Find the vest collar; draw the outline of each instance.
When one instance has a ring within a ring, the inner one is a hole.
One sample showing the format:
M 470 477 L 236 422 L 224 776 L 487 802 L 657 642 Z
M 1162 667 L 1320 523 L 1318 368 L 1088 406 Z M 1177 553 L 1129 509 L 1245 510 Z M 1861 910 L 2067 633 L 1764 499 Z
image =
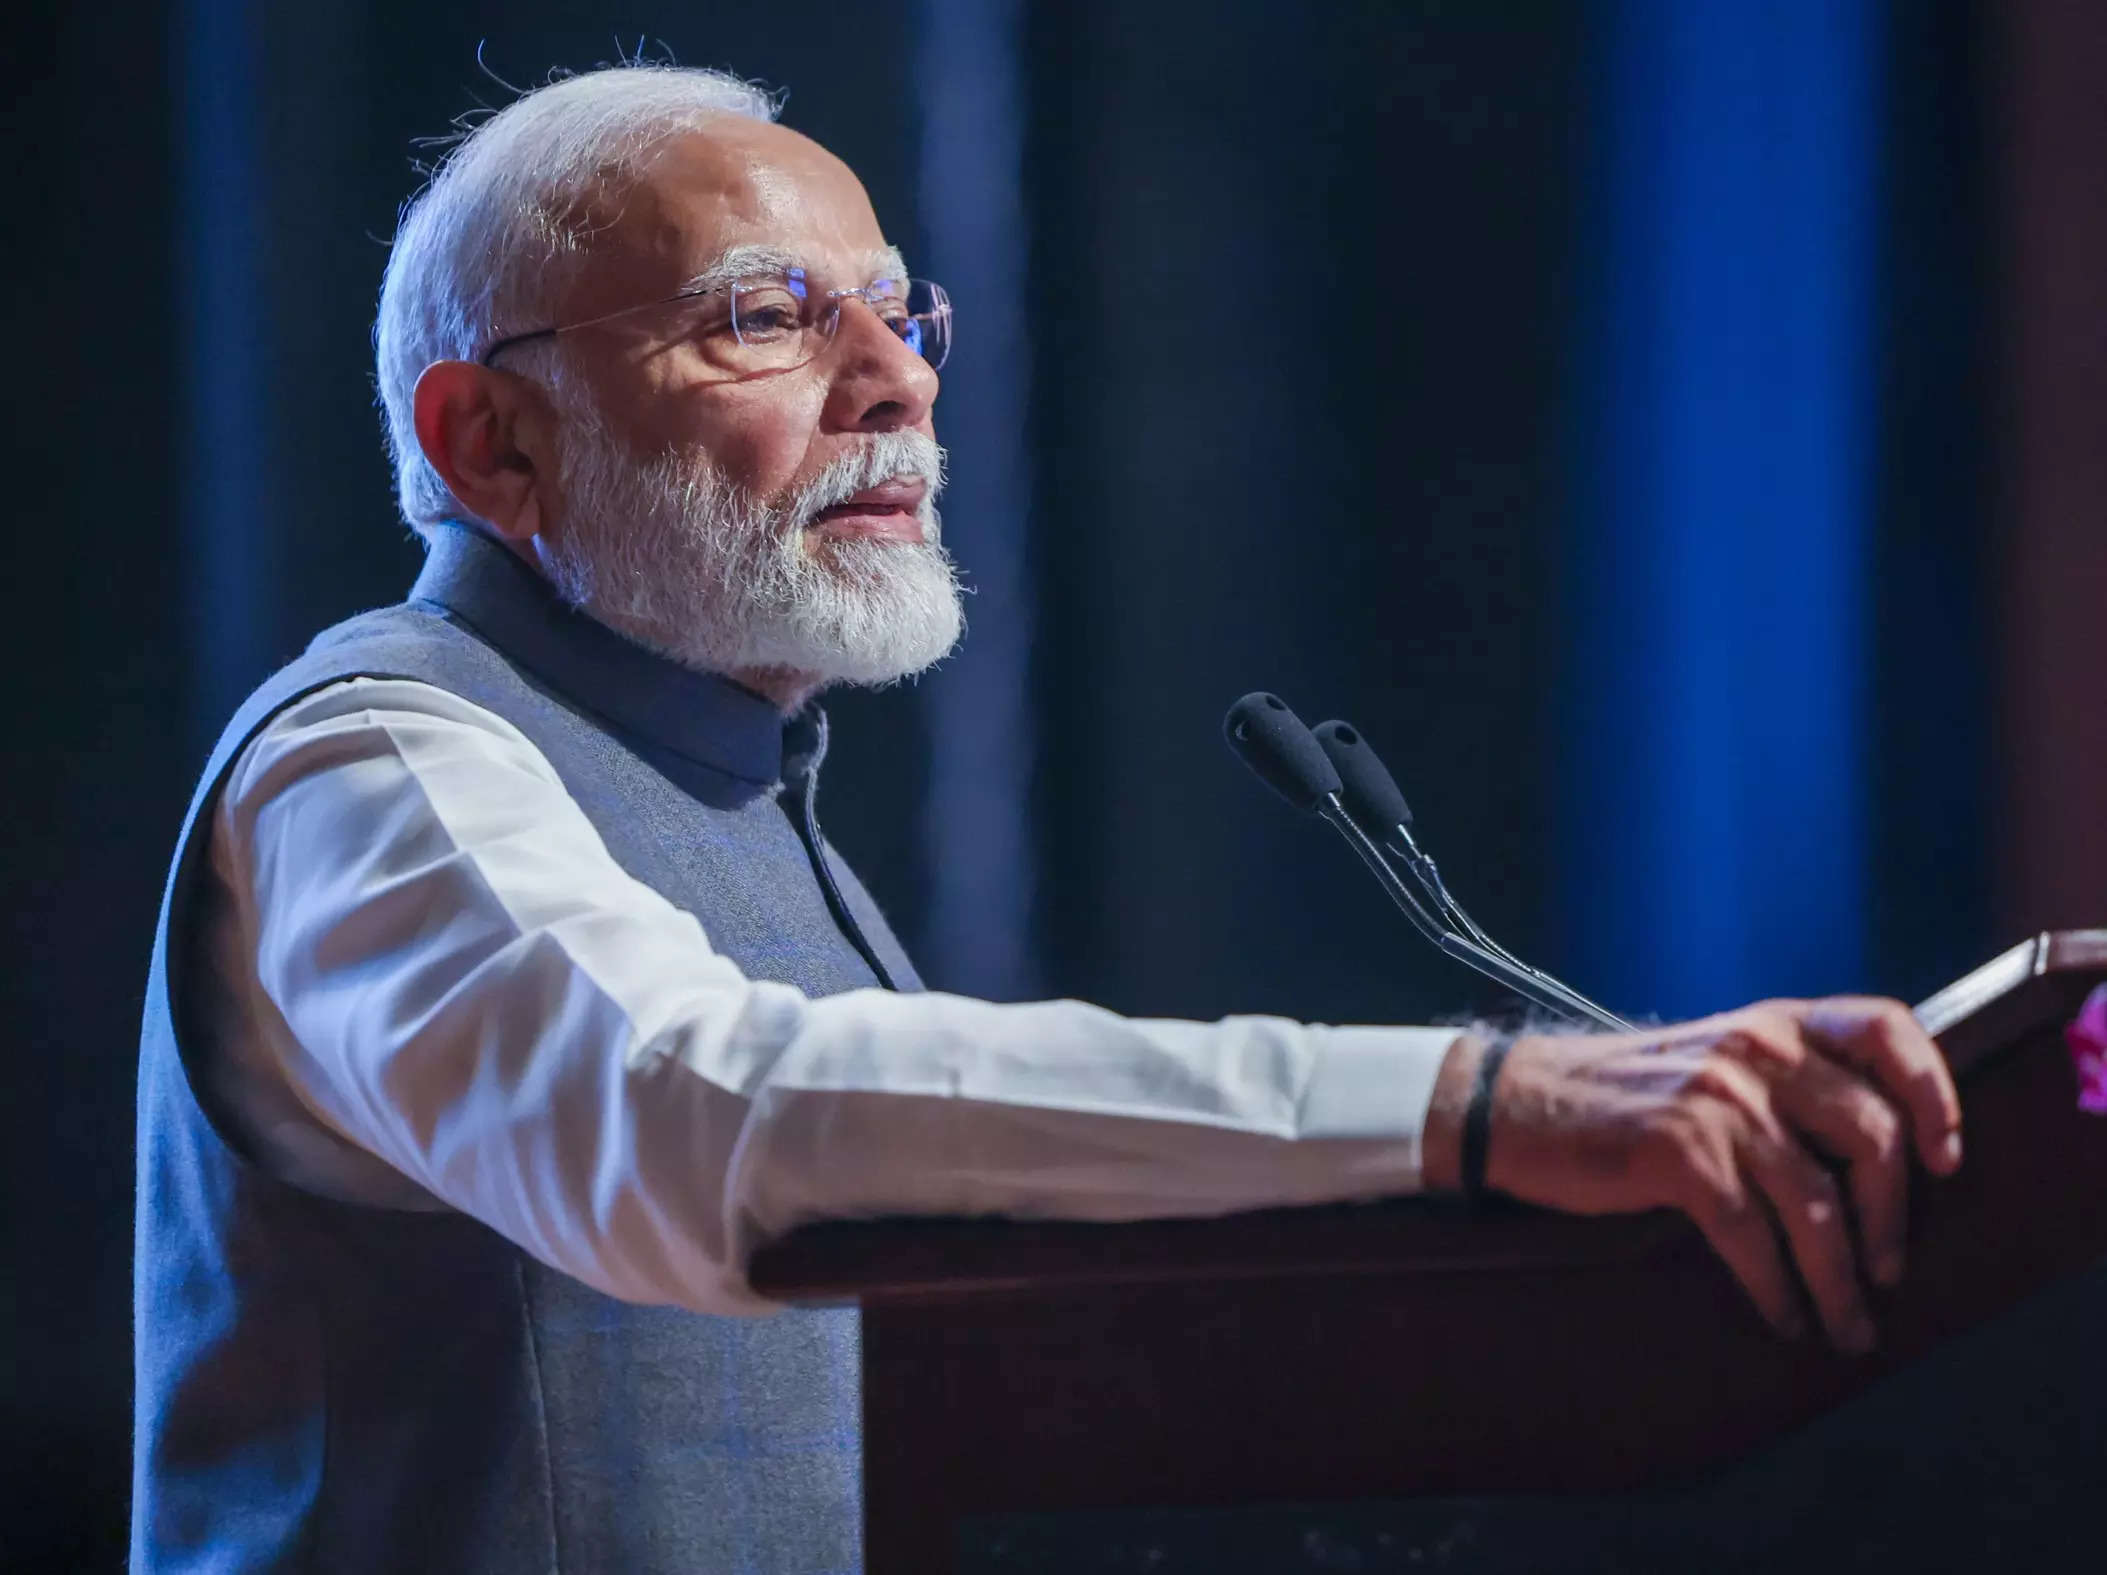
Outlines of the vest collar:
M 771 702 L 725 677 L 697 672 L 647 650 L 563 603 L 543 578 L 511 552 L 466 524 L 450 522 L 432 532 L 430 553 L 408 599 L 436 608 L 474 631 L 519 666 L 625 733 L 739 780 L 766 786 L 815 771 L 826 747 L 825 717 L 815 703 L 785 722 Z

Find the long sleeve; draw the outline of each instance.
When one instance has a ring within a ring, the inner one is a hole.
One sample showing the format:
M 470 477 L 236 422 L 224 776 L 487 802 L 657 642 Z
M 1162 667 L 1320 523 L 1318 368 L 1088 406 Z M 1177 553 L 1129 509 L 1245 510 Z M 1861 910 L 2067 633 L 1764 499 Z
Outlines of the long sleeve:
M 1265 1016 L 1201 1023 L 1127 1018 L 1072 1000 L 1004 1006 L 955 996 L 863 990 L 821 998 L 743 975 L 687 914 L 619 867 L 543 756 L 509 723 L 441 689 L 403 680 L 352 679 L 286 709 L 242 752 L 214 815 L 206 941 L 210 1083 L 262 1161 L 297 1185 L 366 1203 L 465 1211 L 555 1267 L 620 1298 L 722 1312 L 765 1310 L 744 1276 L 754 1246 L 809 1219 L 888 1213 L 988 1214 L 1108 1220 L 1372 1197 L 1417 1187 L 1420 1128 L 1452 1029 L 1318 1027 Z

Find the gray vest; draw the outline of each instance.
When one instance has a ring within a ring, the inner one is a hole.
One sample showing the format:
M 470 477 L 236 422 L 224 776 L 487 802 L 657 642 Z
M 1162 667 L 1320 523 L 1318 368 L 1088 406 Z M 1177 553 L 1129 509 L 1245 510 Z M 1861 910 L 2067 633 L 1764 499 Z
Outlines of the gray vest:
M 202 1046 L 186 1021 L 190 903 L 220 783 L 242 747 L 273 714 L 305 693 L 352 675 L 415 677 L 467 698 L 513 723 L 543 752 L 624 869 L 697 917 L 713 945 L 752 975 L 818 994 L 919 983 L 872 900 L 820 836 L 812 805 L 825 721 L 813 710 L 785 725 L 768 704 L 734 685 L 677 668 L 561 606 L 527 567 L 466 527 L 445 529 L 408 601 L 338 624 L 251 696 L 220 738 L 187 815 L 164 901 L 145 1006 L 139 1097 L 133 1554 L 134 1571 L 775 1572 L 852 1571 L 860 1566 L 858 1347 L 853 1312 L 797 1312 L 749 1321 L 622 1304 L 548 1269 L 469 1217 L 347 1206 L 276 1181 L 250 1159 L 191 1074 Z

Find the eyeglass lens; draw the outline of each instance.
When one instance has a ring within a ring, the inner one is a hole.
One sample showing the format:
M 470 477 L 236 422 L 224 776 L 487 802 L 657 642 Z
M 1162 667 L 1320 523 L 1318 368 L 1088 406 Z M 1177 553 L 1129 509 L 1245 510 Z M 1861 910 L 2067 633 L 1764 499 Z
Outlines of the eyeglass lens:
M 858 298 L 910 349 L 941 368 L 949 349 L 951 306 L 943 290 L 929 281 L 908 279 L 879 280 L 858 290 L 819 294 L 811 290 L 801 270 L 737 280 L 729 292 L 731 343 L 720 348 L 736 365 L 727 369 L 747 373 L 788 369 L 815 357 L 836 331 L 846 300 Z

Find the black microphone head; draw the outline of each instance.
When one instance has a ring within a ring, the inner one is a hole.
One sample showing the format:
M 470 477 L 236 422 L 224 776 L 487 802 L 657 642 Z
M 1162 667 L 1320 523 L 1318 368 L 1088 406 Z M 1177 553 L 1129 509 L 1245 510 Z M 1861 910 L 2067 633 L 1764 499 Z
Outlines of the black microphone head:
M 1282 700 L 1267 692 L 1252 692 L 1232 705 L 1224 719 L 1224 734 L 1230 748 L 1264 782 L 1299 811 L 1312 812 L 1325 795 L 1341 792 L 1340 776 L 1306 726 Z
M 1402 793 L 1383 763 L 1359 732 L 1344 721 L 1335 719 L 1321 724 L 1312 733 L 1342 781 L 1342 797 L 1350 814 L 1367 828 L 1411 827 L 1412 815 Z

